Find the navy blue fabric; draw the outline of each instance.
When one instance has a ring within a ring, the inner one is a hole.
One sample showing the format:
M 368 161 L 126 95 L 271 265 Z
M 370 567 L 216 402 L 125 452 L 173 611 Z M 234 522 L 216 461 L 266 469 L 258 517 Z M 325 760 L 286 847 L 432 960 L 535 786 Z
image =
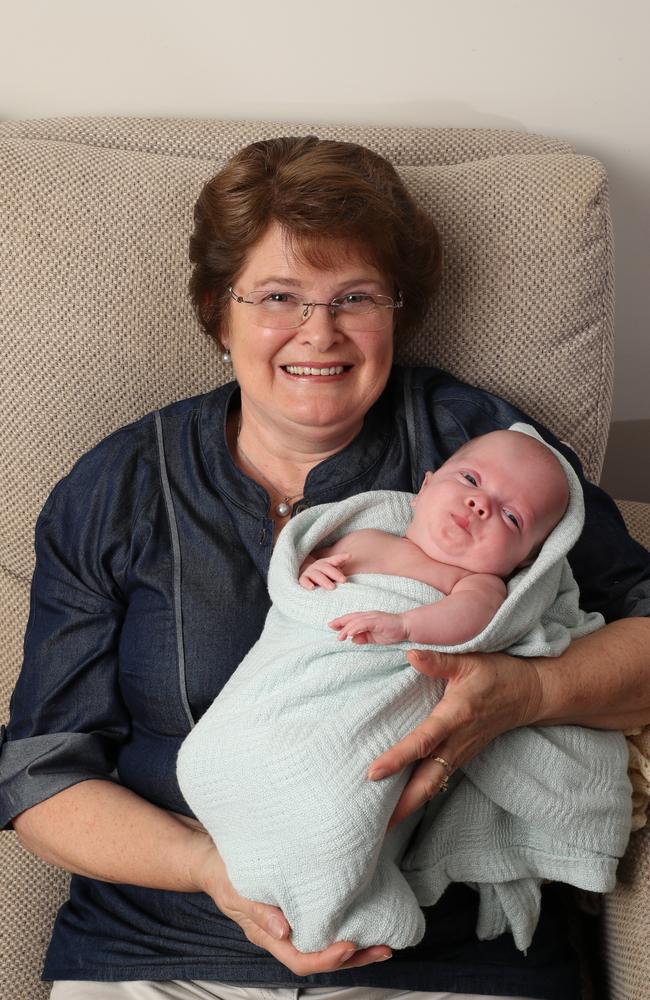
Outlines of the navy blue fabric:
M 155 415 L 150 415 L 108 437 L 85 456 L 55 488 L 39 518 L 36 533 L 37 560 L 23 666 L 0 754 L 0 826 L 28 807 L 85 778 L 115 779 L 164 808 L 189 813 L 175 781 L 175 759 L 182 740 L 222 687 L 260 633 L 269 604 L 265 581 L 273 543 L 266 492 L 236 468 L 224 441 L 227 411 L 240 405 L 234 383 L 206 395 L 176 403 L 160 411 L 165 463 L 180 549 L 180 606 L 174 602 L 174 566 L 170 512 L 164 491 Z M 475 939 L 477 897 L 467 886 L 453 886 L 429 913 L 427 934 L 420 946 L 397 953 L 391 961 L 336 974 L 298 978 L 246 939 L 238 926 L 223 916 L 207 896 L 160 891 L 73 877 L 70 898 L 58 915 L 43 975 L 49 979 L 206 979 L 253 984 L 363 985 L 571 999 L 579 994 L 575 956 L 566 939 L 566 907 L 559 887 L 548 887 L 541 922 L 526 959 L 518 953 L 508 935 L 487 943 Z M 347 448 L 310 471 L 298 509 L 374 489 L 409 490 L 469 438 L 528 417 L 503 400 L 463 384 L 437 369 L 395 370 L 381 399 L 367 415 L 362 431 Z M 601 610 L 607 619 L 650 614 L 650 555 L 629 538 L 614 504 L 597 488 L 585 482 L 586 526 L 570 558 L 586 608 Z M 405 406 L 405 381 L 412 385 L 411 407 Z M 184 670 L 179 669 L 179 633 Z

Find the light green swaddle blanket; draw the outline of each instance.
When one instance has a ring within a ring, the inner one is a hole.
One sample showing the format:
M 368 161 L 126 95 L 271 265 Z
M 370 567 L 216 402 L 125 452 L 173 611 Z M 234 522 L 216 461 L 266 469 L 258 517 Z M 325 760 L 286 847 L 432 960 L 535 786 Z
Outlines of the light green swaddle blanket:
M 352 531 L 372 527 L 402 536 L 411 518 L 411 494 L 384 491 L 364 494 L 302 512 L 282 530 L 272 558 L 268 583 L 272 602 L 263 633 L 180 749 L 178 780 L 187 802 L 217 844 L 234 887 L 244 897 L 279 906 L 292 926 L 292 943 L 301 951 L 320 950 L 336 940 L 350 939 L 360 948 L 381 943 L 399 949 L 415 944 L 425 932 L 421 906 L 434 905 L 451 881 L 469 882 L 480 894 L 478 936 L 488 939 L 510 929 L 520 950 L 528 947 L 539 916 L 541 880 L 558 880 L 597 892 L 613 889 L 617 859 L 624 851 L 630 831 L 631 797 L 623 735 L 575 727 L 522 728 L 502 735 L 452 777 L 449 792 L 385 834 L 387 823 L 409 775 L 408 771 L 374 783 L 365 777 L 370 763 L 423 720 L 442 696 L 445 685 L 410 668 L 404 653 L 417 644 L 361 645 L 340 642 L 327 622 L 351 611 L 379 610 L 396 613 L 442 598 L 440 593 L 415 579 L 359 573 L 334 590 L 307 590 L 298 585 L 298 571 L 307 554 Z M 509 580 L 507 598 L 482 633 L 467 643 L 437 648 L 453 652 L 506 650 L 521 656 L 559 655 L 572 640 L 601 626 L 602 616 L 580 611 L 577 587 L 565 557 L 581 532 L 585 512 L 580 484 L 566 460 L 556 452 L 568 476 L 571 497 L 566 515 L 549 536 L 534 564 Z M 512 428 L 538 436 L 524 424 Z

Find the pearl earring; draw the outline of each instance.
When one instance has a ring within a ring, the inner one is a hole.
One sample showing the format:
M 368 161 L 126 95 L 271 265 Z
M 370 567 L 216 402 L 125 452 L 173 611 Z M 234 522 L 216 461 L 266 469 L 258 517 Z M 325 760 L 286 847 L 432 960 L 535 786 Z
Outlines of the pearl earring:
M 230 352 L 226 349 L 221 356 L 222 363 L 225 365 L 232 365 L 232 360 Z

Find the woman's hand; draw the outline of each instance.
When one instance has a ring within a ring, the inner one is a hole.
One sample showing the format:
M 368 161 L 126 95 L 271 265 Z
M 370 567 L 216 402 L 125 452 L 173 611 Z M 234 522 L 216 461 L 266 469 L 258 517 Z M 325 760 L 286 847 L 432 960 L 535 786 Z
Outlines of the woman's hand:
M 509 730 L 533 722 L 537 717 L 542 694 L 538 672 L 532 662 L 500 653 L 488 654 L 448 654 L 421 650 L 408 652 L 407 657 L 412 666 L 423 674 L 447 680 L 445 693 L 428 718 L 397 744 L 375 760 L 368 771 L 368 778 L 375 780 L 394 774 L 413 762 L 421 760 L 404 789 L 391 818 L 389 826 L 395 825 L 420 807 L 439 791 L 447 775 L 470 760 L 497 736 Z M 448 762 L 449 768 L 431 759 L 432 755 Z
M 362 966 L 391 957 L 391 950 L 386 946 L 378 946 L 357 950 L 355 944 L 349 941 L 338 941 L 322 951 L 307 953 L 299 952 L 290 941 L 291 928 L 281 910 L 277 907 L 246 899 L 239 895 L 228 878 L 224 862 L 213 842 L 202 829 L 197 829 L 197 837 L 192 864 L 192 879 L 199 890 L 208 893 L 221 911 L 241 927 L 249 941 L 267 951 L 296 975 L 302 976 Z

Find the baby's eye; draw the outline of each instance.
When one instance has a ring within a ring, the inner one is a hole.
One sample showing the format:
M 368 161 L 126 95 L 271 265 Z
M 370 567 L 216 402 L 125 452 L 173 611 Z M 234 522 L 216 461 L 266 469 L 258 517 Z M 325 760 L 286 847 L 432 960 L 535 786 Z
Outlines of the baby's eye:
M 505 508 L 503 512 L 505 517 L 511 521 L 519 529 L 519 521 L 515 514 Z
M 476 487 L 479 485 L 475 477 L 471 473 L 467 472 L 462 472 L 461 475 L 472 485 Z

